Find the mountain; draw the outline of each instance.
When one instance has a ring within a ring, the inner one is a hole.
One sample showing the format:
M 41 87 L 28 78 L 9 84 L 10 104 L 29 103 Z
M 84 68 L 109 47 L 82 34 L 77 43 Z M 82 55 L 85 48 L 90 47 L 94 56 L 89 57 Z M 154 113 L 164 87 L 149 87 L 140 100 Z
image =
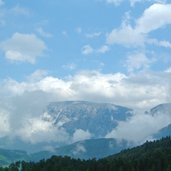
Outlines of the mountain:
M 105 137 L 106 134 L 111 131 L 117 126 L 118 122 L 119 121 L 123 121 L 127 119 L 132 116 L 133 110 L 125 107 L 119 106 L 113 104 L 103 103 L 97 103 L 82 101 L 67 101 L 63 102 L 54 102 L 49 104 L 44 114 L 43 119 L 47 121 L 51 122 L 58 127 L 63 128 L 71 135 L 72 135 L 78 130 L 88 131 L 92 136 L 92 138 L 98 138 Z
M 153 138 L 158 139 L 159 139 L 166 136 L 171 136 L 171 124 L 169 124 L 169 125 L 165 127 L 160 130 L 155 134 L 154 133 Z
M 109 155 L 117 153 L 124 149 L 128 147 L 128 146 L 127 142 L 123 140 L 123 141 L 118 142 L 114 139 L 108 139 L 103 138 L 99 139 L 93 139 L 81 141 L 70 145 L 59 148 L 56 149 L 56 155 L 64 156 L 66 155 L 75 158 L 85 159 L 96 158 L 102 158 Z
M 34 144 L 30 142 L 23 141 L 20 137 L 14 137 L 4 136 L 6 137 L 1 137 L 0 140 L 0 148 L 5 149 L 11 150 L 15 149 L 23 151 L 28 151 L 26 152 L 33 153 L 38 152 L 44 150 L 45 150 L 44 147 L 51 146 L 51 147 L 55 147 L 58 145 L 54 142 L 44 142 L 34 143 Z
M 0 149 L 0 163 L 1 167 L 3 165 L 8 165 L 12 163 L 13 162 L 20 160 L 24 160 L 28 161 L 30 157 L 29 156 L 25 151 L 15 150 Z
M 165 104 L 161 104 L 151 109 L 151 111 L 150 111 L 152 115 L 163 115 L 163 116 L 165 115 L 170 116 L 171 119 L 171 103 L 167 103 Z M 159 139 L 163 137 L 170 136 L 171 134 L 171 121 L 170 119 L 170 124 L 169 124 L 162 128 L 156 133 L 153 135 L 151 136 L 155 139 Z
M 166 103 L 158 105 L 150 110 L 150 113 L 153 115 L 162 115 L 160 114 L 165 115 L 171 115 L 171 103 Z
M 43 158 L 47 158 L 46 159 L 52 156 L 52 155 L 65 156 L 69 156 L 73 158 L 87 159 L 96 158 L 102 158 L 109 155 L 117 153 L 126 148 L 130 147 L 130 144 L 127 144 L 126 140 L 125 142 L 124 140 L 119 142 L 114 139 L 109 139 L 102 138 L 98 139 L 94 139 L 86 140 L 74 143 L 70 145 L 65 146 L 58 148 L 57 148 L 52 152 L 47 151 L 43 151 L 36 153 L 32 154 L 32 159 L 34 159 L 34 161 L 37 161 Z
M 41 151 L 36 153 L 28 154 L 27 152 L 18 150 L 10 150 L 0 149 L 0 166 L 7 165 L 18 160 L 31 161 L 38 161 L 40 160 L 49 158 L 54 155 L 61 156 L 69 156 L 73 158 L 87 159 L 98 158 L 102 158 L 107 156 L 113 154 L 120 152 L 121 150 L 126 148 L 129 147 L 126 141 L 122 141 L 118 142 L 114 139 L 108 139 L 102 138 L 100 139 L 94 139 L 86 140 L 78 142 L 65 146 L 57 148 L 52 151 Z
M 27 171 L 34 171 L 32 170 L 41 171 L 43 170 L 48 171 L 52 170 L 73 171 L 111 171 L 115 170 L 120 171 L 170 171 L 171 169 L 171 137 L 167 137 L 153 142 L 147 142 L 141 146 L 135 147 L 131 149 L 125 150 L 120 153 L 111 156 L 98 160 L 93 159 L 91 160 L 87 160 L 73 159 L 69 157 L 60 157 L 54 156 L 49 159 L 45 160 L 41 160 L 41 161 L 37 163 L 31 162 L 18 162 L 14 164 L 10 165 L 10 167 L 8 168 L 1 168 L 0 170 L 3 171 L 20 171 L 18 170 Z

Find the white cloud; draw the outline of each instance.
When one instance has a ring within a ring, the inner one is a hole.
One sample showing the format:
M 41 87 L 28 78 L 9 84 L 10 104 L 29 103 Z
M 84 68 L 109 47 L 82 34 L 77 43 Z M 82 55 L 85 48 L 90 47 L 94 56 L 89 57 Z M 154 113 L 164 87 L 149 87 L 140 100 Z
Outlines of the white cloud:
M 152 62 L 152 59 L 149 59 L 145 54 L 140 52 L 135 52 L 137 53 L 132 54 L 127 57 L 126 64 L 125 64 L 128 69 L 129 73 L 130 72 L 134 71 L 148 68 Z
M 41 56 L 43 52 L 46 48 L 45 43 L 39 38 L 36 35 L 32 34 L 27 34 L 15 33 L 11 38 L 5 41 L 1 44 L 1 49 L 4 51 L 5 55 L 5 56 L 8 60 L 13 61 L 24 62 L 35 63 L 36 59 L 40 56 Z
M 150 7 L 146 9 L 141 17 L 136 20 L 135 25 L 134 27 L 125 21 L 122 22 L 121 28 L 115 29 L 113 29 L 111 33 L 108 34 L 107 39 L 107 43 L 110 44 L 120 44 L 129 47 L 136 47 L 143 46 L 147 43 L 149 43 L 163 47 L 171 48 L 170 47 L 170 42 L 163 40 L 165 41 L 159 41 L 155 39 L 149 39 L 149 35 L 148 34 L 153 31 L 161 28 L 169 24 L 171 24 L 171 5 L 169 4 L 165 4 L 157 3 L 150 6 Z
M 74 132 L 73 137 L 73 142 L 81 141 L 84 140 L 89 139 L 93 136 L 91 134 L 88 130 L 86 131 L 85 131 L 81 129 L 78 129 Z
M 165 72 L 167 73 L 171 73 L 171 67 L 170 67 L 166 69 Z
M 29 76 L 28 75 L 28 80 L 32 82 L 38 81 L 42 79 L 49 74 L 46 72 L 48 71 L 44 70 L 38 69 L 40 70 L 37 70 L 34 72 Z
M 34 143 L 45 142 L 67 142 L 69 138 L 69 136 L 67 132 L 63 129 L 56 128 L 52 123 L 45 121 L 40 118 L 33 118 L 26 120 L 23 127 L 16 132 L 17 136 L 20 136 L 23 140 L 28 141 L 34 144 Z
M 148 39 L 147 42 L 148 44 L 152 44 L 158 46 L 166 48 L 171 48 L 171 42 L 165 40 L 163 41 L 159 41 L 156 39 Z
M 2 137 L 6 135 L 10 132 L 10 129 L 9 116 L 8 112 L 4 111 L 1 109 L 0 114 L 0 119 L 1 117 L 0 122 L 0 137 Z
M 121 28 L 112 30 L 112 32 L 108 34 L 107 39 L 107 43 L 110 44 L 120 44 L 126 46 L 134 46 L 132 47 L 142 46 L 144 45 L 145 37 L 144 35 L 139 33 L 137 30 L 133 29 L 130 25 L 125 25 L 124 23 Z
M 86 45 L 82 47 L 82 54 L 87 55 L 91 54 L 95 51 L 94 50 L 90 45 Z
M 165 4 L 157 3 L 159 4 L 154 4 L 145 10 L 142 16 L 137 21 L 136 26 L 136 30 L 141 33 L 148 33 L 152 31 L 160 28 L 167 25 L 167 24 L 171 24 L 171 4 Z
M 39 91 L 46 94 L 53 95 L 52 97 L 58 100 L 69 100 L 73 99 L 77 100 L 81 99 L 93 101 L 103 101 L 110 102 L 132 107 L 149 107 L 169 100 L 170 88 L 170 76 L 167 72 L 159 73 L 153 73 L 143 72 L 132 75 L 125 75 L 120 73 L 108 74 L 104 74 L 94 71 L 90 72 L 82 72 L 68 78 L 64 80 L 54 77 L 50 76 L 46 76 L 40 80 L 36 80 L 35 82 L 18 82 L 14 80 L 10 79 L 5 81 L 1 86 L 1 90 L 3 94 L 6 92 L 14 96 L 25 96 L 28 94 L 35 94 Z M 168 84 L 161 84 L 161 79 Z M 160 99 L 158 98 L 158 94 L 160 94 Z

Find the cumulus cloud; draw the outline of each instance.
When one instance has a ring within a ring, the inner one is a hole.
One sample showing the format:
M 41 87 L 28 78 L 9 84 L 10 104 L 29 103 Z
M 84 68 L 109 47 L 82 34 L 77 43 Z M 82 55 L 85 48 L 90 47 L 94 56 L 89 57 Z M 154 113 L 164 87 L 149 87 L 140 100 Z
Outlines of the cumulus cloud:
M 2 94 L 7 93 L 16 96 L 25 96 L 30 93 L 36 94 L 37 92 L 41 93 L 53 94 L 53 97 L 57 97 L 62 100 L 71 99 L 77 99 L 104 101 L 108 101 L 133 107 L 145 107 L 150 106 L 166 101 L 169 96 L 170 76 L 168 73 L 164 72 L 153 73 L 143 72 L 131 75 L 126 75 L 121 73 L 105 74 L 95 71 L 81 72 L 73 76 L 71 76 L 67 79 L 60 79 L 56 77 L 46 76 L 39 80 L 31 82 L 30 81 L 20 82 L 10 79 L 4 81 L 1 85 L 1 90 Z M 161 80 L 161 77 L 164 82 L 168 83 L 163 85 L 160 80 Z M 160 94 L 160 101 L 158 98 L 158 94 Z M 146 101 L 146 105 L 142 102 Z M 156 103 L 150 103 L 154 101 Z
M 110 44 L 122 44 L 120 45 L 135 47 L 140 46 L 144 46 L 144 44 L 149 43 L 160 46 L 170 48 L 170 42 L 163 40 L 165 41 L 159 41 L 154 39 L 150 39 L 148 34 L 153 31 L 161 28 L 169 24 L 171 24 L 171 5 L 169 4 L 155 3 L 145 10 L 142 16 L 136 20 L 135 25 L 135 26 L 130 25 L 130 24 L 123 21 L 123 23 L 120 28 L 114 29 L 113 29 L 111 33 L 108 34 L 107 39 L 107 43 Z
M 1 44 L 1 49 L 4 51 L 5 55 L 5 56 L 8 60 L 13 61 L 35 63 L 36 59 L 40 56 L 41 56 L 43 52 L 46 48 L 45 43 L 39 38 L 35 35 L 33 34 L 29 34 L 15 33 L 11 38 L 5 41 Z
M 136 30 L 137 30 L 142 33 L 148 33 L 152 31 L 160 28 L 167 25 L 167 24 L 171 24 L 171 4 L 153 4 L 153 5 L 146 9 L 143 14 L 137 21 L 136 26 Z

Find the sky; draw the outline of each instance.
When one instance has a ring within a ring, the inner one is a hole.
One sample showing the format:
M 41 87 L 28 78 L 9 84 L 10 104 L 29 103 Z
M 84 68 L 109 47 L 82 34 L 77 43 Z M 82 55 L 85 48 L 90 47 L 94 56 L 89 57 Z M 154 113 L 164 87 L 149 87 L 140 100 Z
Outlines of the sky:
M 171 51 L 171 1 L 167 0 L 49 0 L 48 2 L 44 0 L 17 0 L 13 1 L 7 0 L 0 0 L 0 104 L 0 129 L 1 135 L 6 135 L 13 128 L 15 128 L 26 120 L 31 120 L 35 117 L 39 117 L 42 112 L 48 103 L 54 101 L 77 100 L 82 100 L 112 103 L 143 111 L 147 110 L 159 104 L 171 102 L 171 59 L 170 55 Z M 37 119 L 35 125 L 39 127 Z M 11 122 L 15 120 L 18 122 Z

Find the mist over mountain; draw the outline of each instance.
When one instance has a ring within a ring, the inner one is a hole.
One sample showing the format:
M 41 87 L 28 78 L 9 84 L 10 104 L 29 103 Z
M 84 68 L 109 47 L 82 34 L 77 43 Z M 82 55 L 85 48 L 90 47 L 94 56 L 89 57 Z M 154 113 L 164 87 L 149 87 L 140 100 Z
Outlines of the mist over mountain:
M 170 136 L 171 136 L 171 124 L 169 124 L 169 125 L 161 129 L 155 134 L 153 136 L 154 139 L 159 139 L 163 137 Z
M 79 141 L 87 139 L 96 138 L 104 138 L 106 134 L 116 127 L 119 121 L 125 121 L 133 115 L 133 110 L 125 107 L 119 106 L 113 104 L 103 103 L 97 103 L 82 101 L 66 101 L 62 102 L 54 102 L 49 104 L 45 110 L 40 117 L 30 121 L 30 122 L 23 131 L 25 131 L 19 136 L 13 136 L 11 137 L 7 136 L 0 138 L 0 147 L 10 149 L 20 149 L 24 150 L 26 149 L 31 152 L 45 150 L 73 143 Z M 40 129 L 40 132 L 36 131 Z M 4 141 L 6 142 L 4 145 Z M 27 133 L 29 136 L 28 138 Z
M 150 110 L 150 113 L 153 115 L 162 115 L 160 114 L 165 115 L 171 115 L 171 103 L 163 103 L 165 104 L 160 104 Z
M 53 155 L 62 156 L 69 156 L 73 158 L 86 159 L 90 159 L 95 158 L 99 159 L 116 153 L 120 152 L 120 151 L 129 147 L 129 148 L 133 146 L 133 144 L 129 144 L 128 142 L 124 140 L 120 141 L 120 142 L 115 139 L 103 138 L 99 138 L 101 139 L 90 139 L 82 141 L 79 141 L 72 144 L 56 148 L 52 151 L 42 151 L 37 153 L 33 153 L 31 156 L 34 161 L 38 161 L 43 158 L 47 159 Z
M 171 104 L 161 104 L 153 108 L 147 112 L 140 114 L 137 113 L 132 109 L 125 107 L 112 104 L 104 103 L 97 103 L 85 101 L 65 101 L 61 102 L 52 102 L 42 111 L 42 115 L 34 120 L 31 120 L 30 124 L 25 127 L 27 132 L 23 132 L 22 136 L 26 137 L 27 133 L 30 136 L 24 139 L 20 136 L 5 136 L 0 139 L 0 146 L 1 148 L 25 150 L 29 152 L 36 152 L 44 150 L 52 150 L 55 148 L 66 145 L 71 144 L 75 142 L 84 140 L 88 139 L 107 138 L 114 138 L 119 141 L 121 140 L 125 140 L 136 145 L 141 143 L 148 139 L 148 137 L 152 136 L 165 127 L 171 124 Z M 168 130 L 166 134 L 161 131 L 160 136 L 169 134 L 170 130 Z M 37 129 L 40 129 L 41 131 L 37 133 Z
M 47 129 L 53 130 L 53 135 L 51 141 L 41 141 L 35 142 L 27 141 L 18 136 L 11 137 L 7 136 L 0 138 L 0 148 L 10 149 L 2 158 L 2 164 L 14 161 L 14 158 L 19 159 L 23 157 L 24 160 L 30 160 L 31 157 L 35 161 L 45 158 L 51 157 L 53 155 L 59 155 L 63 156 L 67 155 L 76 158 L 88 159 L 91 158 L 101 158 L 118 152 L 129 147 L 132 147 L 142 143 L 148 139 L 158 139 L 164 136 L 171 135 L 171 103 L 161 104 L 140 115 L 136 114 L 134 110 L 126 107 L 105 103 L 96 103 L 85 101 L 65 101 L 61 102 L 53 102 L 48 105 L 42 113 L 39 123 L 44 123 L 40 125 L 43 129 Z M 21 152 L 22 155 L 17 156 L 15 149 L 22 150 L 27 152 Z M 139 135 L 141 141 L 135 141 Z M 64 135 L 65 141 L 60 141 Z M 0 152 L 1 157 L 5 154 L 0 151 Z M 12 158 L 8 157 L 11 155 L 15 157 Z M 44 127 L 44 124 L 48 125 L 48 127 Z M 107 135 L 111 136 L 111 138 L 107 138 Z M 154 127 L 158 123 L 158 127 Z M 51 132 L 48 132 L 51 137 Z M 167 123 L 165 121 L 167 117 Z M 32 131 L 31 127 L 29 131 Z
M 42 160 L 38 162 L 33 162 L 19 161 L 15 163 L 13 163 L 8 167 L 4 168 L 0 168 L 1 171 L 21 171 L 19 170 L 28 171 L 34 171 L 32 170 L 40 171 L 44 170 L 48 171 L 50 170 L 55 171 L 53 170 L 87 171 L 111 171 L 115 170 L 118 171 L 122 170 L 127 171 L 152 171 L 150 170 L 159 171 L 170 171 L 171 169 L 171 137 L 167 137 L 153 142 L 147 142 L 140 146 L 125 150 L 117 154 L 106 157 L 99 160 L 95 159 L 90 160 L 86 160 L 74 159 L 70 157 L 52 156 L 51 158 Z

